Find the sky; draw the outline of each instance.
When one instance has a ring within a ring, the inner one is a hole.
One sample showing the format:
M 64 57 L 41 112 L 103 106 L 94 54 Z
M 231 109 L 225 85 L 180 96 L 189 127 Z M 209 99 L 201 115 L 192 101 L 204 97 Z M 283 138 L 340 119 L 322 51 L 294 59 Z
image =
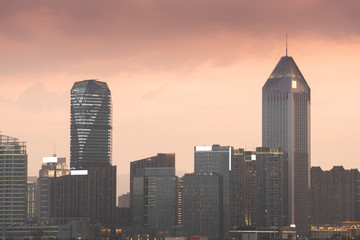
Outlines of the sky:
M 163 153 L 176 153 L 176 168 L 179 175 L 193 171 L 193 146 L 219 144 L 252 150 L 261 144 L 261 88 L 281 57 L 285 55 L 285 35 L 288 34 L 288 55 L 293 57 L 311 89 L 311 164 L 327 170 L 336 165 L 342 165 L 346 168 L 360 168 L 358 149 L 360 142 L 359 80 L 360 58 L 360 0 L 341 1 L 335 0 L 273 0 L 261 1 L 229 0 L 225 1 L 205 0 L 101 0 L 7 1 L 0 1 L 0 130 L 2 134 L 16 137 L 27 142 L 29 164 L 28 176 L 37 176 L 44 156 L 51 156 L 55 151 L 58 156 L 66 156 L 69 164 L 70 134 L 70 90 L 74 82 L 86 79 L 96 79 L 107 82 L 112 93 L 113 107 L 113 164 L 117 165 L 118 179 L 118 195 L 129 190 L 129 162 Z

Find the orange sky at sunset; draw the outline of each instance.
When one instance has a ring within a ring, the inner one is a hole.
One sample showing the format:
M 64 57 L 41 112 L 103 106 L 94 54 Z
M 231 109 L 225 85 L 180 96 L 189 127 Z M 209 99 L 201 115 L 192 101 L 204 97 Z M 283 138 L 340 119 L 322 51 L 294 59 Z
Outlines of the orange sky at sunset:
M 70 125 L 70 90 L 74 82 L 86 79 L 97 79 L 107 82 L 112 93 L 113 107 L 113 161 L 120 176 L 119 194 L 128 191 L 129 162 L 154 155 L 159 152 L 176 152 L 176 167 L 182 175 L 184 171 L 193 172 L 193 146 L 218 144 L 250 149 L 261 145 L 261 88 L 279 60 L 285 53 L 285 33 L 289 35 L 289 53 L 294 59 L 311 88 L 311 165 L 329 169 L 334 165 L 342 165 L 346 168 L 360 168 L 358 153 L 360 130 L 359 90 L 360 86 L 360 1 L 306 0 L 282 1 L 278 0 L 260 1 L 171 0 L 41 1 L 0 1 L 0 109 L 1 113 L 0 130 L 2 134 L 13 136 L 27 142 L 29 159 L 28 176 L 38 175 L 42 157 L 51 155 L 56 143 L 56 153 L 69 159 Z

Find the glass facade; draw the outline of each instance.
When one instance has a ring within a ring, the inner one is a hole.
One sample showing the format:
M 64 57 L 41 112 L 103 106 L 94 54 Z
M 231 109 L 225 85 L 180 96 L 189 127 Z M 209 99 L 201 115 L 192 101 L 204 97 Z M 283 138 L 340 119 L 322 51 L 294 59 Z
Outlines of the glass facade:
M 226 238 L 230 229 L 231 222 L 230 205 L 230 177 L 231 165 L 232 147 L 228 146 L 212 145 L 214 146 L 196 146 L 194 149 L 194 165 L 195 163 L 194 172 L 197 173 L 215 173 L 222 176 L 222 180 L 223 186 L 222 185 L 223 193 L 223 198 L 222 202 L 223 206 L 223 230 Z
M 18 139 L 0 134 L 0 226 L 19 224 L 24 224 L 26 219 L 27 211 L 27 155 L 25 143 L 18 141 Z
M 310 89 L 292 57 L 284 56 L 280 60 L 263 87 L 262 92 L 262 143 L 263 147 L 280 148 L 284 149 L 284 156 L 288 163 L 288 211 L 290 224 L 296 224 L 297 230 L 300 235 L 306 235 L 308 232 L 308 211 L 310 176 L 309 172 L 310 166 Z
M 192 236 L 206 236 L 212 239 L 219 239 L 223 238 L 223 206 L 222 201 L 223 199 L 222 192 L 223 185 L 221 176 L 215 173 L 195 173 L 191 174 L 185 174 L 183 178 L 183 220 L 185 235 L 189 238 Z
M 111 93 L 106 83 L 95 80 L 83 80 L 85 81 L 76 82 L 71 90 L 71 119 L 70 168 L 71 170 L 80 169 L 84 169 L 110 166 L 112 162 L 112 114 Z

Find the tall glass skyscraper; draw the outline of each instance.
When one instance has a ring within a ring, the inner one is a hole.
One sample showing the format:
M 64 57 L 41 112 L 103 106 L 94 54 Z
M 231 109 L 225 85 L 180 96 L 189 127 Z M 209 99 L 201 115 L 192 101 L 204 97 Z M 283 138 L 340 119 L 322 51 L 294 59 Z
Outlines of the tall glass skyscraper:
M 281 148 L 284 150 L 285 158 L 288 162 L 288 211 L 290 224 L 295 224 L 299 235 L 306 235 L 308 231 L 308 210 L 310 177 L 310 89 L 308 85 L 292 57 L 284 56 L 280 60 L 268 79 L 262 89 L 262 143 L 264 147 Z
M 111 93 L 106 83 L 95 80 L 83 80 L 75 83 L 71 90 L 71 126 L 70 159 L 70 170 L 78 170 L 110 166 L 112 162 L 112 114 Z

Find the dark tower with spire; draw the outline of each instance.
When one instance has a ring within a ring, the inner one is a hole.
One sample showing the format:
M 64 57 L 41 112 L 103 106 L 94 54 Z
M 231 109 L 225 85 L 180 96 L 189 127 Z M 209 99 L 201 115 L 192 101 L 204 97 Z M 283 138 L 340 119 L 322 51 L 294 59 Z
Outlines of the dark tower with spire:
M 308 234 L 308 212 L 309 196 L 310 176 L 309 172 L 310 166 L 310 89 L 308 85 L 292 57 L 288 56 L 286 47 L 286 56 L 282 57 L 266 82 L 262 89 L 262 143 L 264 147 L 283 148 L 285 152 L 285 158 L 288 164 L 287 178 L 288 186 L 288 220 L 289 224 L 295 224 L 298 235 L 304 236 Z

